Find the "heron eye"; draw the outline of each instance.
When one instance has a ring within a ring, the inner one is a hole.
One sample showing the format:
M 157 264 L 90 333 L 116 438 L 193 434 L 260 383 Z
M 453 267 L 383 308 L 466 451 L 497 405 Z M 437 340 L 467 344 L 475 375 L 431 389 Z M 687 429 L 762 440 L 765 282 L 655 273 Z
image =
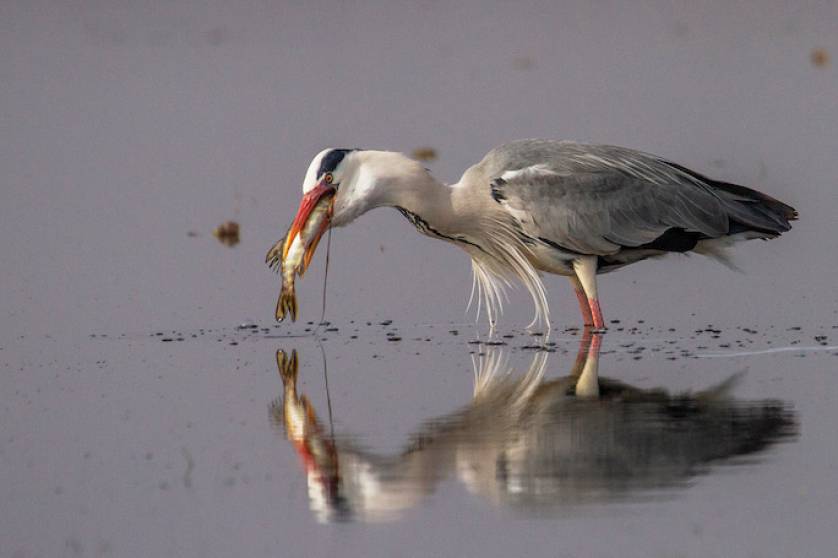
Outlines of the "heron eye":
M 332 173 L 326 173 L 324 177 L 324 181 L 328 184 L 332 184 L 334 180 Z

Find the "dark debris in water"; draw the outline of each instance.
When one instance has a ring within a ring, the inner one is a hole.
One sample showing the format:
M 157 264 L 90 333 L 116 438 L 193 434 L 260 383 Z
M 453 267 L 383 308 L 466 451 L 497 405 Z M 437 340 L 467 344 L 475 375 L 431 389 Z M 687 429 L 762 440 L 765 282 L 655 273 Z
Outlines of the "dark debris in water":
M 547 345 L 540 345 L 532 344 L 530 345 L 525 345 L 521 347 L 521 350 L 530 351 L 538 351 L 549 352 L 551 353 L 557 350 Z
M 422 162 L 430 162 L 436 160 L 438 156 L 437 151 L 431 147 L 424 146 L 415 148 L 411 153 L 411 157 L 415 160 Z
M 328 321 L 308 323 L 312 325 L 302 330 L 288 324 L 264 325 L 250 321 L 226 328 L 202 328 L 189 331 L 158 330 L 143 334 L 164 343 L 213 340 L 234 348 L 249 340 L 269 339 L 273 341 L 300 337 L 327 342 L 339 340 L 346 342 L 359 339 L 374 345 L 385 341 L 414 352 L 416 343 L 439 345 L 461 344 L 474 346 L 473 353 L 488 351 L 488 347 L 507 347 L 511 351 L 542 351 L 575 354 L 583 331 L 575 325 L 553 330 L 550 340 L 540 339 L 545 333 L 515 329 L 481 339 L 462 339 L 472 329 L 459 323 L 397 326 L 391 318 L 386 320 L 352 321 L 342 325 Z M 794 348 L 793 354 L 811 356 L 819 353 L 832 354 L 828 333 L 833 327 L 831 323 L 806 331 L 800 326 L 768 326 L 762 331 L 750 326 L 719 327 L 711 324 L 679 333 L 676 328 L 647 325 L 622 328 L 612 328 L 603 337 L 603 355 L 612 354 L 619 361 L 640 360 L 646 355 L 671 361 L 721 355 L 715 353 L 737 355 L 736 351 L 758 351 L 774 348 Z M 88 334 L 91 339 L 99 340 L 132 338 L 129 333 L 97 333 Z M 251 348 L 255 345 L 244 343 Z
M 830 62 L 830 56 L 828 51 L 825 48 L 820 47 L 812 49 L 810 56 L 810 60 L 813 66 L 820 68 L 824 68 L 828 66 Z
M 214 229 L 212 234 L 223 244 L 229 247 L 235 247 L 240 241 L 240 228 L 239 223 L 232 221 L 228 221 L 223 223 Z

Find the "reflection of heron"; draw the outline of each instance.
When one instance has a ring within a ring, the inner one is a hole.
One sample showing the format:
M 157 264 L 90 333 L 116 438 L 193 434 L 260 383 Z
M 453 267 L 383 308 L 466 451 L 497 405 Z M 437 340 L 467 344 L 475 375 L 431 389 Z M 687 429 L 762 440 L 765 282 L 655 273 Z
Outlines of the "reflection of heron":
M 410 436 L 405 451 L 391 456 L 377 456 L 341 439 L 334 439 L 323 430 L 308 400 L 296 392 L 297 358 L 279 351 L 276 358 L 284 386 L 284 399 L 271 404 L 271 417 L 285 426 L 286 434 L 305 463 L 311 508 L 321 520 L 385 520 L 395 518 L 401 511 L 414 506 L 444 478 L 454 473 L 470 490 L 498 504 L 529 513 L 554 513 L 573 505 L 618 500 L 654 490 L 677 487 L 705 470 L 708 464 L 758 452 L 794 431 L 794 414 L 779 401 L 739 402 L 728 395 L 736 376 L 703 392 L 674 396 L 661 389 L 644 390 L 598 376 L 598 345 L 586 334 L 571 375 L 553 380 L 543 379 L 549 353 L 537 352 L 524 375 L 513 373 L 503 352 L 491 349 L 476 361 L 474 399 L 459 411 L 426 423 Z
M 580 144 L 568 141 L 522 140 L 492 149 L 479 163 L 466 170 L 459 182 L 449 187 L 438 182 L 422 165 L 399 153 L 367 150 L 325 149 L 312 160 L 303 183 L 304 196 L 284 246 L 290 246 L 322 200 L 328 200 L 331 226 L 344 226 L 372 208 L 390 206 L 402 212 L 421 233 L 457 244 L 471 256 L 478 299 L 484 301 L 492 325 L 501 309 L 505 289 L 513 279 L 525 285 L 537 308 L 534 322 L 542 318 L 549 327 L 547 296 L 539 275 L 540 271 L 568 276 L 575 288 L 585 322 L 600 330 L 605 328 L 597 293 L 596 275 L 666 253 L 694 251 L 721 257 L 721 250 L 735 241 L 757 238 L 773 238 L 790 229 L 789 221 L 798 218 L 793 207 L 746 187 L 713 180 L 651 154 L 613 146 Z M 306 243 L 313 252 L 323 228 Z

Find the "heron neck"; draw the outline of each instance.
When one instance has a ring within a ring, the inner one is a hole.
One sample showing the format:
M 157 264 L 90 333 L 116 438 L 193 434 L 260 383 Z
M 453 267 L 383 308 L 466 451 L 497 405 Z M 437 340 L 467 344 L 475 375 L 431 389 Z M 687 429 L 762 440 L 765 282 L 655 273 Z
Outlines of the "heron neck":
M 402 174 L 394 179 L 387 191 L 390 193 L 386 205 L 398 208 L 413 221 L 410 215 L 417 217 L 437 230 L 448 230 L 455 217 L 451 196 L 452 192 L 451 188 L 438 181 L 424 168 L 419 167 L 411 172 Z

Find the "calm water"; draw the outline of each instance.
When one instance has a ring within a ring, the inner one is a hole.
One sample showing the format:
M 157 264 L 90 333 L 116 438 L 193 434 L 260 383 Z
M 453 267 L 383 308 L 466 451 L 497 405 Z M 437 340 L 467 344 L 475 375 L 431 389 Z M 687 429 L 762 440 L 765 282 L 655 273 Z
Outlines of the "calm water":
M 838 210 L 838 82 L 834 3 L 730 7 L 656 2 L 487 5 L 476 3 L 266 5 L 262 3 L 27 2 L 0 5 L 0 286 L 0 556 L 519 556 L 827 556 L 838 546 L 838 400 L 838 317 L 835 215 Z M 471 281 L 467 257 L 455 248 L 418 236 L 396 212 L 379 210 L 333 235 L 325 325 L 317 329 L 324 261 L 320 254 L 299 286 L 301 324 L 271 324 L 279 282 L 262 261 L 297 209 L 303 173 L 311 157 L 326 145 L 436 149 L 432 172 L 450 182 L 494 145 L 518 137 L 561 137 L 620 144 L 656 152 L 720 179 L 752 185 L 796 206 L 802 218 L 787 236 L 738 248 L 740 274 L 694 256 L 647 263 L 602 278 L 605 318 L 613 321 L 598 350 L 580 336 L 575 298 L 562 278 L 548 281 L 555 328 L 548 340 L 523 331 L 533 311 L 525 295 L 517 293 L 493 338 L 464 311 Z M 227 219 L 241 224 L 241 243 L 229 249 L 210 234 Z M 818 47 L 834 57 L 820 66 L 810 56 Z

